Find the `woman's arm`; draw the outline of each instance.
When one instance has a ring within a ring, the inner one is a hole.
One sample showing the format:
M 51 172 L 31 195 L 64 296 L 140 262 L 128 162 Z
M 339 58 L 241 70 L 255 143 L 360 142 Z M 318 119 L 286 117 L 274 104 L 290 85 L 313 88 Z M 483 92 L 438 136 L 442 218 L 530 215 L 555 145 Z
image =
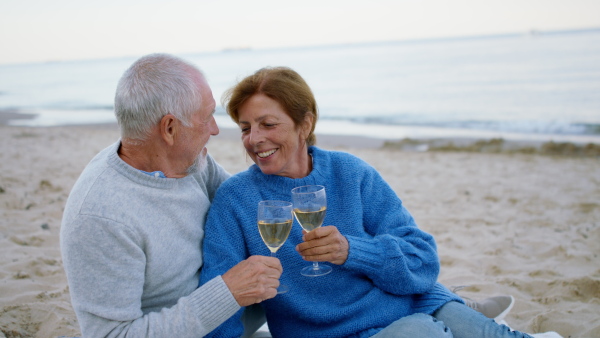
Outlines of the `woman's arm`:
M 349 242 L 349 257 L 344 267 L 363 272 L 380 288 L 388 292 L 400 295 L 422 293 L 430 289 L 436 283 L 440 268 L 436 245 L 433 237 L 418 228 L 412 216 L 392 189 L 383 179 L 377 171 L 369 166 L 362 178 L 360 195 L 362 200 L 363 210 L 362 226 L 369 236 L 346 236 Z

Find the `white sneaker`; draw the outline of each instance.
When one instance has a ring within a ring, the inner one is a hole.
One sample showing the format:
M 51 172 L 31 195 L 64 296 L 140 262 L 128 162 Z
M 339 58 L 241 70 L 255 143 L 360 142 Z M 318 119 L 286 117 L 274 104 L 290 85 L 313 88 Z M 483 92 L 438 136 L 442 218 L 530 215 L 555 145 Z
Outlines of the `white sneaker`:
M 548 331 L 550 332 L 532 334 L 528 333 L 529 336 L 536 338 L 563 338 L 561 335 L 553 331 Z M 507 327 L 512 331 L 516 331 L 510 327 L 506 322 L 505 320 L 501 320 L 497 322 L 497 323 L 501 325 L 505 325 Z
M 497 323 L 501 322 L 510 311 L 513 306 L 515 301 L 513 296 L 507 295 L 502 295 L 488 298 L 478 302 L 468 299 L 464 299 L 466 305 L 483 314 L 489 318 L 493 318 Z
M 561 335 L 553 331 L 549 331 L 549 332 L 542 333 L 530 334 L 529 335 L 535 338 L 563 338 Z

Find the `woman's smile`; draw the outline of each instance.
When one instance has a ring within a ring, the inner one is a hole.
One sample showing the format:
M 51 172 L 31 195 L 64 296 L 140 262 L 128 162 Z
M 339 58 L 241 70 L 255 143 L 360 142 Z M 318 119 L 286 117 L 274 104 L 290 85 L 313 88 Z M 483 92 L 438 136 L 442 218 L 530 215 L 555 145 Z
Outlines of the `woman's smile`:
M 270 150 L 262 152 L 258 152 L 256 153 L 259 158 L 264 159 L 275 153 L 279 149 L 273 149 L 271 150 Z

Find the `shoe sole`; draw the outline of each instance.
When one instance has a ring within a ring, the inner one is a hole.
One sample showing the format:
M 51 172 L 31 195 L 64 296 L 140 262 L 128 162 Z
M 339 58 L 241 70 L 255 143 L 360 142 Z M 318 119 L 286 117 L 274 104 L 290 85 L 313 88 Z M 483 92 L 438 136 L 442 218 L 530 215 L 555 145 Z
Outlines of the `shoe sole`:
M 499 322 L 503 321 L 505 316 L 509 313 L 514 305 L 515 301 L 514 297 L 511 295 L 510 294 L 511 301 L 508 307 L 502 312 L 497 316 L 494 319 L 496 322 L 500 324 Z

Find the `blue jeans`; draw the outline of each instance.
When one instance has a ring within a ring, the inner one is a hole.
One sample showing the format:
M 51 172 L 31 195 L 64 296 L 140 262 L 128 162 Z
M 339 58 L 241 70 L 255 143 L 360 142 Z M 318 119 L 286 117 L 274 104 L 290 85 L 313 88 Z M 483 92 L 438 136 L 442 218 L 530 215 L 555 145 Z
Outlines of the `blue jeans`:
M 373 336 L 371 338 L 414 338 L 418 337 L 445 338 L 452 338 L 453 336 L 449 329 L 445 326 L 443 322 L 437 320 L 433 317 L 429 315 L 421 313 L 417 313 L 400 319 L 394 322 Z
M 399 319 L 372 337 L 377 338 L 400 337 L 404 338 L 421 337 L 465 338 L 478 337 L 484 338 L 486 337 L 501 338 L 532 338 L 528 335 L 517 331 L 511 331 L 507 326 L 497 324 L 494 320 L 489 318 L 465 305 L 457 302 L 448 302 L 439 309 L 431 316 L 424 314 L 415 314 Z

